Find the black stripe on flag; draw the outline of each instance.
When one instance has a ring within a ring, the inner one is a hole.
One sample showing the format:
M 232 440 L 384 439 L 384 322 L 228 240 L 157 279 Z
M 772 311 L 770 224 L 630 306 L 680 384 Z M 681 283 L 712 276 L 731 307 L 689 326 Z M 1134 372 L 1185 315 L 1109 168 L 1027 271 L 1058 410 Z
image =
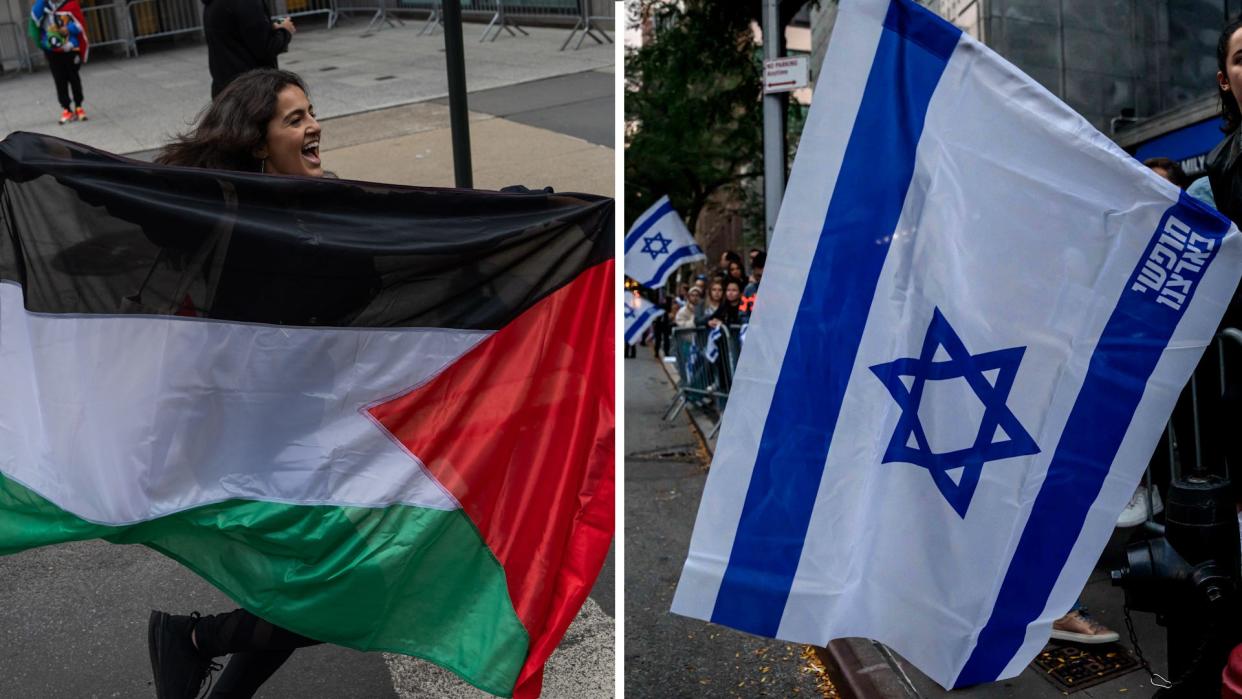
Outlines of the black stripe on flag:
M 539 300 L 613 255 L 613 199 L 583 194 L 514 193 L 411 187 L 319 178 L 292 177 L 161 166 L 125 159 L 54 137 L 18 132 L 0 142 L 0 282 L 20 283 L 28 311 L 55 314 L 158 314 L 301 326 L 500 328 Z

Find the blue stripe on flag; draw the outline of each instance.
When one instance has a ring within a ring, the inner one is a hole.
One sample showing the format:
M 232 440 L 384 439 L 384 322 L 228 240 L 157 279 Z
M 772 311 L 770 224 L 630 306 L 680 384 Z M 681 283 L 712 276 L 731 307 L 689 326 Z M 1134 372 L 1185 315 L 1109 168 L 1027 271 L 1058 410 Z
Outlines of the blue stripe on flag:
M 624 246 L 624 252 L 628 253 L 630 249 L 641 236 L 645 233 L 660 219 L 673 211 L 670 201 L 666 201 L 648 217 L 639 224 L 634 227 L 626 236 Z
M 633 344 L 635 336 L 640 336 L 653 319 L 659 313 L 660 309 L 653 307 L 645 310 L 640 314 L 625 332 L 625 337 L 627 344 Z
M 1182 193 L 1176 203 L 1164 214 L 1105 327 L 1089 363 L 1088 370 L 1002 584 L 991 615 L 954 685 L 958 687 L 996 680 L 1024 642 L 1027 628 L 1043 611 L 1067 559 L 1080 534 L 1088 512 L 1099 493 L 1144 392 L 1147 383 L 1230 224 Z M 1150 288 L 1142 292 L 1134 290 L 1140 273 L 1165 230 L 1171 214 L 1213 242 L 1202 271 L 1177 310 L 1155 302 L 1157 296 Z
M 822 229 L 765 424 L 730 558 L 716 600 L 711 621 L 765 636 L 776 635 L 796 571 L 842 401 L 889 245 L 883 242 L 896 228 L 912 176 L 917 146 L 923 128 L 928 103 L 962 31 L 908 0 L 894 0 L 890 5 L 858 113 Z
M 695 255 L 704 255 L 700 247 L 696 245 L 692 245 L 678 249 L 670 254 L 669 258 L 664 261 L 651 278 L 641 283 L 650 288 L 663 284 L 666 279 L 673 268 L 681 264 L 680 260 Z

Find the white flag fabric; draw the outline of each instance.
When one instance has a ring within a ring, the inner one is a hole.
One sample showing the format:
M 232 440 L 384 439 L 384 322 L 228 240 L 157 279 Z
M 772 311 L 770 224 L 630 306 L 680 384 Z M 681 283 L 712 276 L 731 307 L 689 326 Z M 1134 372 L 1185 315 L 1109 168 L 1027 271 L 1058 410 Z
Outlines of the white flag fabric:
M 946 688 L 1015 677 L 1044 646 L 1053 622 L 1074 604 L 1147 463 L 1180 391 L 1212 336 L 1242 272 L 1242 241 L 1231 223 L 1139 164 L 1039 85 L 975 40 L 910 0 L 843 0 L 814 101 L 775 229 L 759 304 L 737 371 L 673 611 L 765 636 L 820 645 L 834 638 L 860 636 L 887 643 Z
M 678 267 L 687 263 L 707 259 L 678 214 L 672 207 L 666 195 L 636 219 L 626 236 L 624 246 L 625 274 L 648 288 L 660 288 Z
M 641 341 L 646 330 L 657 317 L 664 315 L 664 311 L 653 303 L 640 296 L 623 290 L 621 301 L 623 311 L 624 329 L 624 337 L 626 342 L 631 345 L 637 344 Z

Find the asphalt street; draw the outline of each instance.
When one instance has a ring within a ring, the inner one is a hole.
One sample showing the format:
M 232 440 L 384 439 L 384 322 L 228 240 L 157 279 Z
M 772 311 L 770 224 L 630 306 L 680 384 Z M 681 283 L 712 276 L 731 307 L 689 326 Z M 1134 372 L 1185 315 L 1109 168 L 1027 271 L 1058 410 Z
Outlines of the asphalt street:
M 147 611 L 157 609 L 183 614 L 195 610 L 205 614 L 228 611 L 236 607 L 226 596 L 175 562 L 141 546 L 116 546 L 98 540 L 35 549 L 0 559 L 0 696 L 39 699 L 46 697 L 144 697 L 153 695 L 146 643 Z M 415 659 L 324 645 L 297 651 L 261 690 L 259 697 L 486 697 L 435 666 Z M 611 554 L 589 600 L 547 667 L 544 697 L 600 698 L 613 696 L 614 571 Z M 611 73 L 591 72 L 479 93 L 479 102 L 498 110 L 510 99 L 542 129 L 581 138 L 593 123 L 610 124 L 613 114 Z M 370 131 L 342 135 L 355 143 L 367 143 Z
M 804 646 L 761 638 L 668 612 L 689 542 L 706 476 L 707 453 L 685 414 L 668 423 L 660 419 L 673 397 L 672 386 L 648 347 L 639 347 L 637 358 L 625 360 L 625 508 L 626 545 L 625 676 L 626 697 L 642 698 L 798 696 L 819 697 L 817 672 L 803 656 Z
M 613 147 L 614 137 L 614 83 L 611 75 L 595 71 L 585 71 L 580 73 L 537 80 L 521 84 L 473 92 L 468 95 L 467 102 L 469 110 L 504 118 L 508 120 L 577 137 L 594 144 Z M 444 105 L 448 104 L 447 98 L 434 101 Z

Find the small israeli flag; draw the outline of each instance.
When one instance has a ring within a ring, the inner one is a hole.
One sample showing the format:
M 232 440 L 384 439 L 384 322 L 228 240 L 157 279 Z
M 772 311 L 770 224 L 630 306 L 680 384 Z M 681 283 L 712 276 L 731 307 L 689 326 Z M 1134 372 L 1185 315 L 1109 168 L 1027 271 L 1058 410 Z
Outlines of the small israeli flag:
M 718 325 L 712 329 L 708 335 L 706 343 L 703 349 L 703 356 L 708 362 L 715 363 L 719 356 L 719 351 L 718 342 L 722 334 L 722 326 Z
M 815 100 L 804 131 L 772 240 L 750 349 L 741 356 L 672 611 L 766 636 L 821 646 L 838 637 L 863 636 L 887 643 L 947 689 L 1014 677 L 1038 654 L 1087 581 L 1158 441 L 1175 402 L 1215 331 L 1242 273 L 1242 240 L 1232 223 L 1148 170 L 1045 89 L 962 31 L 911 0 L 841 0 Z
M 659 288 L 664 284 L 672 272 L 682 265 L 707 258 L 665 195 L 635 221 L 625 239 L 625 274 L 648 288 Z
M 748 331 L 749 323 L 741 325 L 738 336 L 739 346 L 743 346 L 747 332 Z
M 657 317 L 664 315 L 664 311 L 648 300 L 630 292 L 623 291 L 621 301 L 623 309 L 624 327 L 624 336 L 627 343 L 632 345 L 640 343 L 645 331 Z

